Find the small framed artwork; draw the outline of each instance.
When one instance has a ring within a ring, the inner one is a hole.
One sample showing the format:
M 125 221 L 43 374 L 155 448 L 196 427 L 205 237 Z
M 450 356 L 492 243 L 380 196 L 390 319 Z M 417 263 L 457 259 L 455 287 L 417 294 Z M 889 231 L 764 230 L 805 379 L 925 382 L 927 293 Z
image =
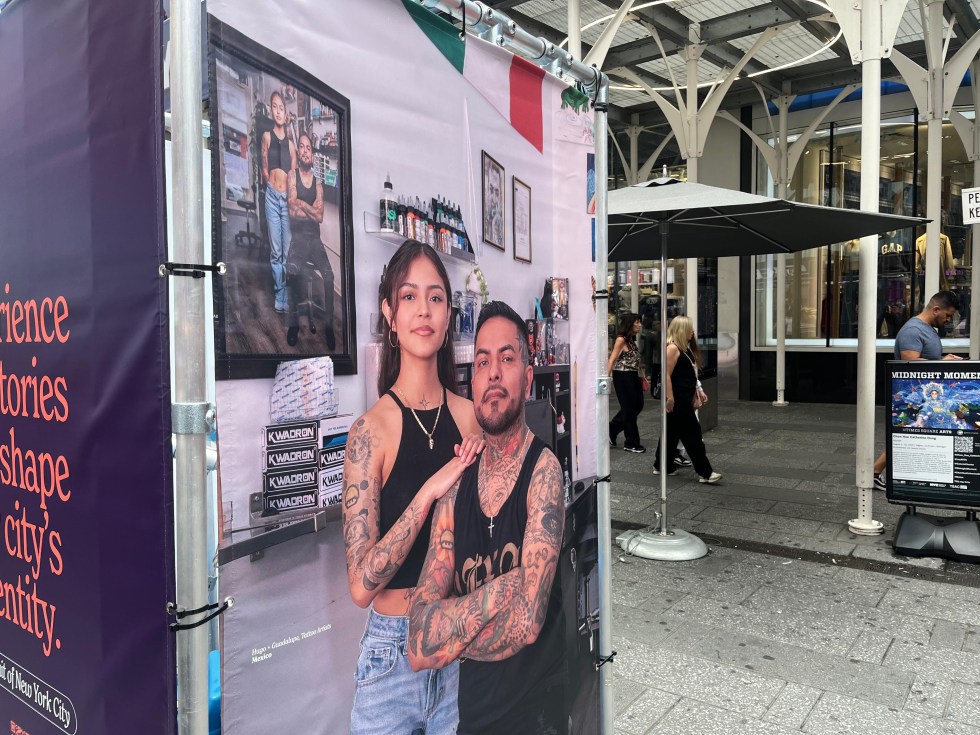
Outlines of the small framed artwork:
M 485 151 L 482 151 L 482 204 L 483 226 L 483 241 L 492 246 L 505 251 L 505 203 L 503 191 L 505 182 L 505 172 L 503 167 Z
M 513 177 L 513 229 L 514 259 L 526 263 L 530 263 L 532 259 L 531 242 L 531 190 L 529 186 L 516 177 Z

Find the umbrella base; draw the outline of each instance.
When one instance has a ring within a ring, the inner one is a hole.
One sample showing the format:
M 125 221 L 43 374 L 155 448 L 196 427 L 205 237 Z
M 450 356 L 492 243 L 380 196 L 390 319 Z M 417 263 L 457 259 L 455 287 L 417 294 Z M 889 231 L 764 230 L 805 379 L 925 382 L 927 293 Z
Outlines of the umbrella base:
M 860 519 L 852 519 L 848 521 L 848 530 L 855 535 L 878 535 L 883 533 L 884 527 L 882 523 L 874 520 L 864 521 Z
M 772 402 L 773 407 L 787 407 L 790 403 L 784 400 L 780 401 L 781 400 L 777 400 Z
M 648 559 L 667 561 L 684 561 L 697 559 L 707 555 L 708 548 L 700 538 L 681 529 L 672 529 L 665 535 L 652 531 L 628 531 L 619 535 L 616 540 L 622 549 L 631 554 Z

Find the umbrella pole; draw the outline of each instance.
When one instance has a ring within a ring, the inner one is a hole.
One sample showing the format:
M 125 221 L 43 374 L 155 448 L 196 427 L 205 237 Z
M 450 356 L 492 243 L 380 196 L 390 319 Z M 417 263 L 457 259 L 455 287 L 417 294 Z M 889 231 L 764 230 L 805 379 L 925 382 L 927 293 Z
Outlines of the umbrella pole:
M 673 452 L 675 447 L 668 447 L 667 434 L 666 344 L 667 318 L 667 282 L 666 275 L 669 222 L 665 219 L 660 221 L 661 243 L 660 274 L 659 278 L 661 331 L 660 346 L 660 369 L 661 391 L 660 405 L 661 417 L 661 431 L 659 456 L 661 496 L 661 515 L 658 529 L 654 532 L 647 530 L 626 532 L 617 537 L 617 542 L 628 553 L 648 559 L 668 561 L 681 561 L 697 559 L 707 555 L 707 547 L 701 539 L 681 529 L 670 530 L 668 523 L 666 485 L 668 452 Z

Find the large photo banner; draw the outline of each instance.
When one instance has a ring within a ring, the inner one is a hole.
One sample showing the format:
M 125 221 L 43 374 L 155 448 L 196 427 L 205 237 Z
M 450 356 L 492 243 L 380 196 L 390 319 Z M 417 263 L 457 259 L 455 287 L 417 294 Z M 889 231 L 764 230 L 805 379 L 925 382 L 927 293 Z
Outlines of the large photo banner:
M 222 618 L 223 728 L 230 734 L 275 729 L 313 733 L 348 732 L 357 677 L 372 679 L 371 644 L 362 642 L 368 612 L 353 602 L 349 583 L 341 507 L 356 500 L 341 491 L 350 425 L 378 401 L 379 354 L 386 331 L 379 306 L 379 285 L 398 246 L 409 237 L 432 245 L 446 271 L 460 396 L 469 397 L 474 365 L 473 332 L 484 298 L 504 301 L 535 325 L 533 397 L 552 426 L 568 502 L 556 581 L 563 607 L 553 631 L 563 643 L 564 680 L 553 694 L 567 733 L 596 733 L 597 567 L 594 497 L 587 490 L 596 470 L 594 264 L 588 169 L 594 148 L 591 112 L 565 103 L 568 85 L 524 59 L 470 36 L 413 0 L 283 1 L 273 14 L 258 0 L 210 0 L 208 5 L 212 90 L 214 254 L 230 266 L 216 299 L 220 489 L 225 531 L 219 553 L 221 591 L 237 602 Z M 286 411 L 284 397 L 292 393 L 305 410 Z M 326 386 L 324 401 L 313 400 L 313 384 Z M 422 423 L 440 423 L 434 406 Z M 247 359 L 262 370 L 236 369 Z
M 165 609 L 171 597 L 173 569 L 170 430 L 165 307 L 166 282 L 156 271 L 163 260 L 162 113 L 160 107 L 159 4 L 97 0 L 13 3 L 0 14 L 0 213 L 0 529 L 0 708 L 5 733 L 118 735 L 176 732 L 174 641 Z

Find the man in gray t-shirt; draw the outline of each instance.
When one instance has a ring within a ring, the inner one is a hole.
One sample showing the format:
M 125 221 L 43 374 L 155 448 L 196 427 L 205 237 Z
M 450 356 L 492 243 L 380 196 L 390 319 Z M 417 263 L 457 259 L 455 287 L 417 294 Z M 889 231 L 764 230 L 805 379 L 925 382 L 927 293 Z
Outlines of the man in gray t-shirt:
M 959 308 L 959 299 L 955 292 L 947 291 L 939 291 L 931 298 L 921 313 L 911 318 L 904 324 L 896 335 L 894 351 L 894 359 L 911 361 L 926 360 L 958 360 L 963 359 L 953 354 L 942 355 L 942 345 L 938 330 L 945 326 L 953 317 Z M 874 462 L 875 488 L 885 490 L 885 481 L 883 473 L 886 463 L 886 455 L 883 451 Z

